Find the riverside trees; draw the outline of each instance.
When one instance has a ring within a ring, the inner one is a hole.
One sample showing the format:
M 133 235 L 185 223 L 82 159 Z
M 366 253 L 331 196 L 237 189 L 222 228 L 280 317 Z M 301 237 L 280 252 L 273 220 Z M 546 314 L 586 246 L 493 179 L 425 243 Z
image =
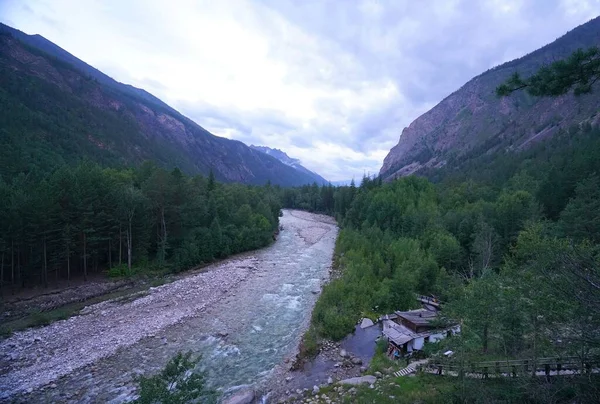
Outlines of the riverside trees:
M 435 173 L 440 182 L 435 184 L 424 178 L 406 177 L 384 185 L 366 178 L 357 189 L 339 188 L 334 191 L 334 200 L 354 192 L 346 212 L 335 211 L 342 225 L 336 253 L 342 276 L 325 287 L 313 313 L 313 330 L 328 338 L 339 339 L 350 333 L 361 316 L 374 316 L 415 306 L 414 293 L 438 295 L 446 304 L 443 313 L 463 321 L 463 333 L 453 349 L 471 357 L 487 356 L 536 358 L 545 355 L 599 355 L 600 315 L 600 260 L 596 222 L 600 214 L 597 173 L 600 169 L 600 129 L 582 127 L 579 131 L 559 133 L 552 139 L 522 152 L 479 157 Z M 309 187 L 296 192 L 313 192 Z M 307 200 L 301 194 L 295 200 Z
M 276 188 L 214 183 L 202 176 L 187 177 L 178 170 L 166 171 L 148 162 L 137 169 L 117 169 L 103 168 L 93 163 L 85 162 L 74 167 L 63 166 L 48 174 L 31 173 L 0 179 L 0 223 L 0 281 L 15 288 L 36 284 L 48 285 L 49 279 L 69 279 L 78 274 L 85 278 L 91 273 L 108 270 L 113 274 L 129 274 L 133 271 L 144 271 L 154 268 L 178 271 L 222 257 L 268 244 L 278 224 L 279 205 Z

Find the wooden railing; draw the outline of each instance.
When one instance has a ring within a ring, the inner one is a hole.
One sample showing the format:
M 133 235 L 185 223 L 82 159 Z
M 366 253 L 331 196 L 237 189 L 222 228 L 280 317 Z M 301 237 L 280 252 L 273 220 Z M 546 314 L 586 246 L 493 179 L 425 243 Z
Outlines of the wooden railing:
M 439 307 L 441 303 L 439 299 L 429 296 L 422 295 L 416 294 L 416 298 L 423 303 L 428 304 Z
M 442 375 L 476 377 L 480 378 L 499 377 L 547 376 L 560 376 L 589 373 L 597 373 L 600 369 L 600 357 L 583 358 L 572 356 L 570 357 L 554 357 L 531 359 L 508 360 L 500 361 L 468 362 L 461 362 L 449 360 L 441 360 L 430 362 L 425 370 L 430 373 Z

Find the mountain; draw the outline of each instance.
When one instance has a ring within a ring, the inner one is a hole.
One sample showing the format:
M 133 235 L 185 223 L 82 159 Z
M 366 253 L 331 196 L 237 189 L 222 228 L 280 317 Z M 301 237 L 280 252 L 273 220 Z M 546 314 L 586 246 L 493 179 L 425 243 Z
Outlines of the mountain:
M 260 146 L 250 145 L 250 148 L 261 152 L 273 157 L 277 159 L 286 165 L 293 168 L 302 173 L 313 178 L 313 182 L 315 182 L 320 185 L 324 184 L 328 184 L 329 182 L 318 174 L 302 166 L 300 161 L 301 160 L 289 157 L 286 153 L 278 149 L 275 149 L 264 146 Z
M 208 174 L 212 169 L 218 181 L 263 184 L 267 182 L 284 186 L 294 186 L 312 183 L 315 177 L 287 165 L 275 158 L 252 149 L 241 142 L 215 136 L 146 91 L 116 81 L 39 35 L 29 35 L 0 23 L 0 146 L 1 176 L 10 177 L 21 172 L 46 171 L 62 164 L 87 159 L 111 166 L 128 166 L 151 160 L 164 167 L 177 167 L 189 174 Z
M 403 130 L 398 143 L 385 158 L 380 174 L 385 180 L 447 165 L 458 166 L 468 158 L 500 151 L 517 151 L 551 136 L 561 130 L 588 122 L 593 125 L 599 122 L 600 91 L 595 91 L 591 94 L 577 97 L 569 94 L 556 98 L 539 98 L 530 96 L 524 92 L 518 92 L 509 97 L 497 98 L 494 89 L 516 71 L 526 77 L 544 65 L 568 56 L 577 49 L 600 45 L 600 16 L 576 28 L 550 44 L 525 56 L 494 68 L 474 78 L 423 115 L 419 117 Z

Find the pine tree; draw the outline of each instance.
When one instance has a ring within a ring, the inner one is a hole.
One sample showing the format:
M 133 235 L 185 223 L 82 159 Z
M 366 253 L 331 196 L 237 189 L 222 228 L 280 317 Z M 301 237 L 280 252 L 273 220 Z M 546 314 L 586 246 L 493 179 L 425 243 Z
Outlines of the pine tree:
M 554 97 L 564 94 L 573 89 L 575 95 L 587 94 L 592 91 L 593 86 L 600 77 L 600 49 L 597 47 L 592 47 L 585 50 L 579 49 L 567 58 L 543 67 L 530 77 L 523 79 L 518 72 L 513 74 L 506 82 L 497 87 L 496 92 L 498 96 L 508 96 L 513 92 L 523 89 L 533 96 L 549 96 Z

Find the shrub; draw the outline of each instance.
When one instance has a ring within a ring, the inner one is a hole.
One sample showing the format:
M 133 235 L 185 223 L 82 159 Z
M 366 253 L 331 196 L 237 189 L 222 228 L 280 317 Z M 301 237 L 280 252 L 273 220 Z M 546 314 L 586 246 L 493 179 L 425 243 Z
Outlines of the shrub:
M 142 376 L 138 379 L 139 385 L 139 396 L 134 403 L 143 404 L 168 403 L 171 404 L 187 403 L 192 402 L 213 403 L 217 400 L 215 392 L 207 388 L 205 384 L 205 373 L 193 371 L 202 357 L 192 358 L 192 352 L 184 353 L 180 352 L 170 360 L 165 367 L 159 374 L 149 377 Z

